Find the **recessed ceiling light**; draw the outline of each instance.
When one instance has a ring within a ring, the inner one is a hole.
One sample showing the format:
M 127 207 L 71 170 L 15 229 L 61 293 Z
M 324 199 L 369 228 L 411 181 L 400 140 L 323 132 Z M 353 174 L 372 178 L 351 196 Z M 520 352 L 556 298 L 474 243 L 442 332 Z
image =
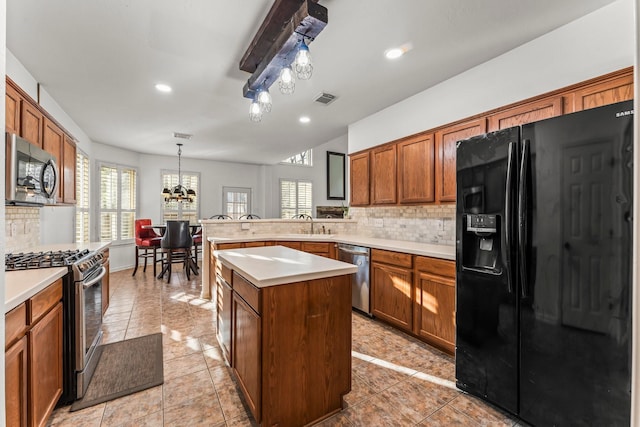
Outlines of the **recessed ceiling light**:
M 169 85 L 161 83 L 159 83 L 155 85 L 156 90 L 159 90 L 157 91 L 168 93 L 172 91 L 172 89 Z
M 310 118 L 307 116 L 302 116 L 299 118 L 299 122 L 305 124 L 309 123 L 310 122 Z
M 406 43 L 398 47 L 392 48 L 391 48 L 386 51 L 385 52 L 385 56 L 386 58 L 391 60 L 399 58 L 412 49 L 412 44 L 410 43 Z

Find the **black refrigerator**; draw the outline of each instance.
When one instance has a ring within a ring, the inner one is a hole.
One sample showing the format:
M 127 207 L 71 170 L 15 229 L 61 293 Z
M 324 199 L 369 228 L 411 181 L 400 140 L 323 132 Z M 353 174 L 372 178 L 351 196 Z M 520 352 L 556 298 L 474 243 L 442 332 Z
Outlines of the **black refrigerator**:
M 627 101 L 477 136 L 457 143 L 456 271 L 456 383 L 459 388 L 494 404 L 536 426 L 586 425 L 591 426 L 628 426 L 630 422 L 631 374 L 631 292 L 633 173 L 633 101 Z

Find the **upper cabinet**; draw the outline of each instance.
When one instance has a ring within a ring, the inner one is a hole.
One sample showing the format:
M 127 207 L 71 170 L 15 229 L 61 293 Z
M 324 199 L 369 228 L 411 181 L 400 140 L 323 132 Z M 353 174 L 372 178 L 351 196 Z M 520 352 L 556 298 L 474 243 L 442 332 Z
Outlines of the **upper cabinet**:
M 7 84 L 6 86 L 5 105 L 5 121 L 6 131 L 11 133 L 18 134 L 20 133 L 20 117 L 22 98 L 16 89 Z
M 434 139 L 433 134 L 420 134 L 420 135 L 403 140 L 397 143 L 398 163 L 398 190 L 400 203 L 427 203 L 435 201 L 435 186 L 434 182 L 435 174 L 435 160 Z
M 396 145 L 386 145 L 372 150 L 371 155 L 371 191 L 373 204 L 393 204 L 397 203 L 397 184 L 396 180 L 397 174 L 397 152 Z
M 435 135 L 436 165 L 436 190 L 435 192 L 436 200 L 440 202 L 455 202 L 456 198 L 456 142 L 474 136 L 482 134 L 486 132 L 486 120 L 483 118 L 461 123 L 439 130 Z
M 488 131 L 490 132 L 529 123 L 562 115 L 563 113 L 563 97 L 559 94 L 558 96 L 547 98 L 504 110 L 492 115 L 488 117 Z
M 633 99 L 634 92 L 633 79 L 633 73 L 619 77 L 602 81 L 577 90 L 573 93 L 573 101 L 574 111 L 579 111 L 606 105 Z
M 52 155 L 55 156 L 56 162 L 60 176 L 59 176 L 57 192 L 57 201 L 62 201 L 63 197 L 62 193 L 63 189 L 63 151 L 64 133 L 57 125 L 47 118 L 44 118 L 43 133 L 43 149 Z
M 21 123 L 20 130 L 20 136 L 32 143 L 40 147 L 43 147 L 43 123 L 44 115 L 38 108 L 30 103 L 23 100 L 21 103 L 21 108 L 20 119 Z
M 350 194 L 351 192 L 350 203 L 351 206 L 366 206 L 370 204 L 370 182 L 369 153 L 368 151 L 350 156 Z
M 7 77 L 6 82 L 5 107 L 5 128 L 6 132 L 17 134 L 32 143 L 42 148 L 55 157 L 59 175 L 57 194 L 57 203 L 76 204 L 76 144 L 75 140 L 58 125 L 55 120 L 11 80 Z
M 63 157 L 62 164 L 60 167 L 62 174 L 63 202 L 66 204 L 76 204 L 76 144 L 70 137 L 65 134 L 64 136 L 63 149 Z

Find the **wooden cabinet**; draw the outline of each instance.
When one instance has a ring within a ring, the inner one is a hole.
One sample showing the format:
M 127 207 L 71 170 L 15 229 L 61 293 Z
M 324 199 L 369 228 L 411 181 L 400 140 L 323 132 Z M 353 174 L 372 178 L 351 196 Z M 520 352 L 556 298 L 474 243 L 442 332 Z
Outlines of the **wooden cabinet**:
M 371 150 L 371 200 L 372 204 L 393 204 L 397 203 L 397 150 L 396 145 L 387 145 Z
M 302 244 L 301 250 L 315 255 L 322 256 L 329 258 L 335 258 L 335 244 L 327 242 L 309 242 L 303 241 Z
M 455 202 L 456 198 L 456 142 L 470 137 L 482 134 L 486 132 L 486 120 L 483 118 L 457 124 L 437 131 L 435 135 L 436 165 L 435 171 L 436 175 L 435 181 L 436 187 L 435 196 L 437 202 Z
M 63 381 L 63 349 L 62 326 L 63 319 L 62 314 L 62 304 L 60 301 L 52 310 L 29 331 L 29 386 L 28 401 L 30 426 L 45 426 L 49 417 L 62 393 Z
M 226 360 L 231 364 L 232 350 L 232 330 L 233 314 L 232 304 L 233 292 L 231 274 L 229 268 L 225 266 L 221 266 L 220 272 L 216 276 L 217 294 L 216 298 L 217 306 L 217 323 L 216 334 Z
M 416 272 L 415 295 L 415 318 L 414 333 L 429 343 L 443 350 L 453 354 L 455 347 L 455 262 L 420 256 L 416 256 L 415 263 Z
M 232 337 L 233 343 L 232 364 L 247 403 L 252 414 L 257 422 L 261 422 L 261 395 L 261 378 L 262 374 L 261 363 L 261 339 L 262 333 L 260 316 L 239 293 L 232 299 L 233 311 L 233 328 Z
M 44 118 L 43 133 L 43 149 L 55 157 L 59 173 L 58 187 L 56 193 L 56 199 L 59 204 L 63 201 L 63 193 L 64 181 L 63 174 L 64 170 L 63 155 L 64 133 L 57 125 L 47 118 Z
M 12 85 L 7 83 L 6 87 L 5 102 L 5 128 L 6 132 L 17 134 L 20 134 L 20 122 L 21 106 L 23 98 L 19 93 Z
M 27 307 L 27 303 L 23 303 L 13 309 L 5 315 L 5 380 L 6 400 L 5 405 L 7 426 L 27 426 L 27 383 L 28 378 L 27 339 L 25 334 L 28 328 Z
M 43 147 L 43 125 L 44 115 L 37 107 L 28 102 L 25 101 L 21 102 L 20 123 L 20 136 L 32 143 L 40 147 Z
M 412 256 L 408 254 L 372 249 L 371 254 L 371 307 L 373 315 L 390 323 L 405 331 L 411 332 L 413 327 L 413 303 L 412 299 L 413 289 Z
M 420 135 L 398 142 L 397 146 L 398 158 L 398 195 L 400 203 L 426 203 L 435 201 L 435 162 L 434 139 L 433 134 Z
M 62 392 L 63 384 L 63 335 L 62 280 L 60 279 L 5 315 L 5 386 L 8 391 L 6 405 L 7 425 L 32 426 L 45 426 Z
M 634 95 L 633 73 L 607 80 L 576 90 L 573 95 L 573 101 L 574 111 L 579 111 L 615 103 L 633 99 Z
M 351 206 L 366 206 L 370 204 L 370 170 L 369 166 L 370 160 L 369 151 L 362 153 L 350 156 L 350 202 Z
M 563 97 L 560 95 L 548 98 L 529 103 L 505 110 L 499 112 L 488 117 L 488 131 L 493 131 L 529 123 L 562 115 L 563 113 Z
M 76 145 L 74 141 L 65 134 L 63 142 L 62 158 L 61 165 L 59 165 L 60 171 L 62 175 L 61 185 L 62 191 L 62 201 L 66 204 L 76 204 Z
M 300 241 L 276 241 L 275 244 L 278 245 L 288 247 L 292 249 L 298 250 L 302 250 L 302 242 Z
M 6 421 L 6 426 L 26 426 L 27 424 L 27 357 L 27 337 L 23 335 L 17 342 L 5 350 L 5 393 L 6 399 L 5 403 Z

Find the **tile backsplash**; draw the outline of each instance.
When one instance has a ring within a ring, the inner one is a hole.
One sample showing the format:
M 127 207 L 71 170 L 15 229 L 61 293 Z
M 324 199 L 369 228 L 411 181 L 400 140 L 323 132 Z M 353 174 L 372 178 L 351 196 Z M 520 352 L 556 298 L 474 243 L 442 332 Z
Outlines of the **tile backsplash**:
M 426 205 L 416 206 L 360 207 L 350 207 L 349 216 L 358 222 L 357 233 L 368 237 L 419 242 L 436 244 L 455 245 L 455 204 L 434 206 Z
M 21 207 L 5 206 L 5 249 L 6 253 L 10 253 L 30 251 L 35 246 L 40 245 L 40 208 L 36 207 Z

